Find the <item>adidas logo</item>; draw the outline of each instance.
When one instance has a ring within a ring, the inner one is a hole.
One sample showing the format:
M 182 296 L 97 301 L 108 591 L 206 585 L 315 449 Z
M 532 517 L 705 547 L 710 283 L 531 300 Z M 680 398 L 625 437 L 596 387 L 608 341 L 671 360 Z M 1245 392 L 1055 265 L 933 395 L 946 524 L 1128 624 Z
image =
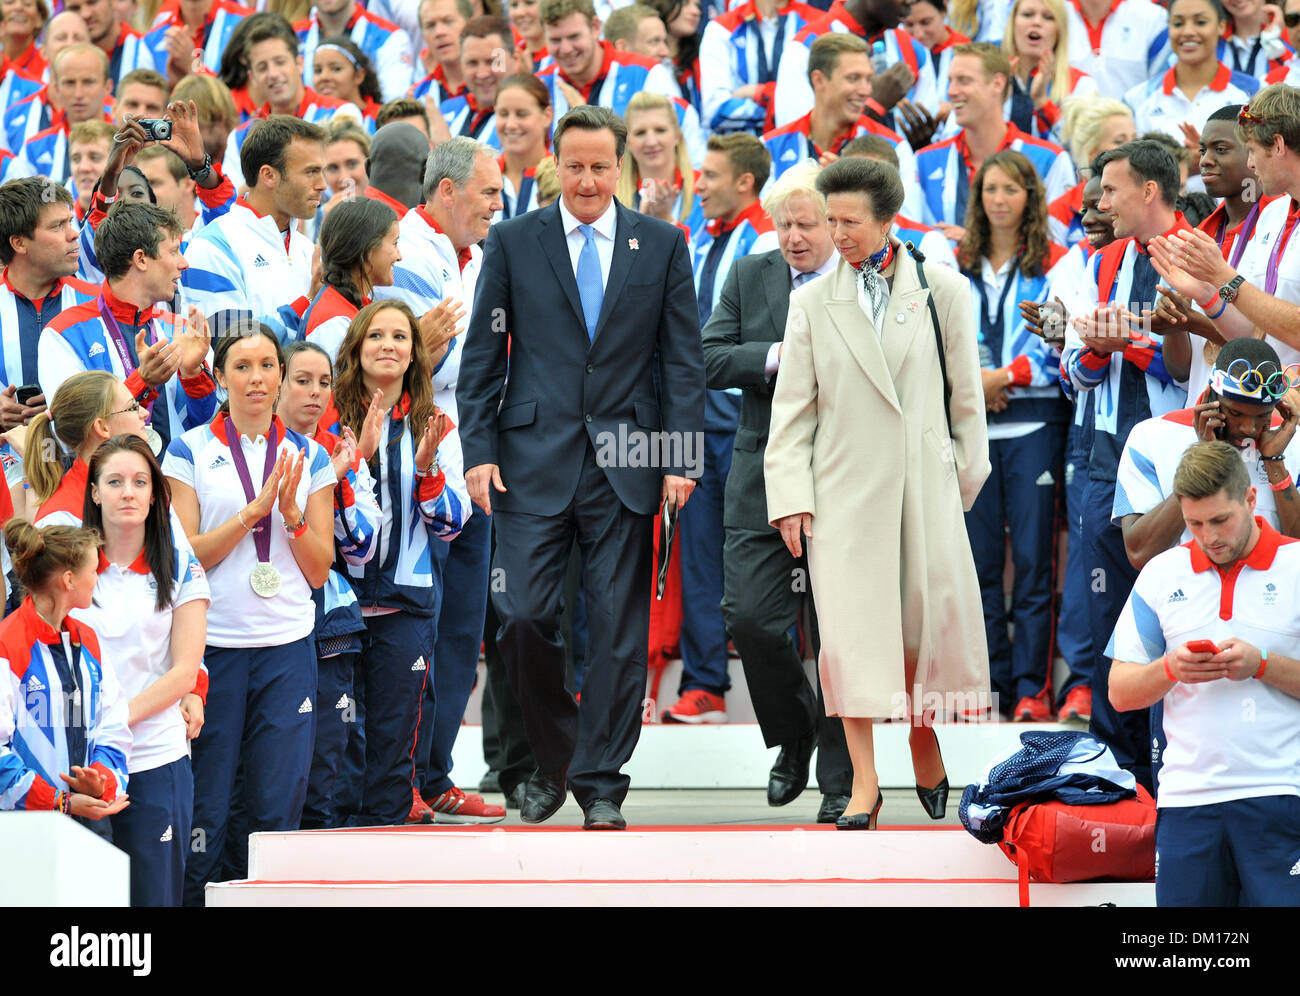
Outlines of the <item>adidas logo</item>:
M 42 683 L 37 675 L 33 674 L 28 681 L 28 691 L 42 691 L 46 690 L 46 686 Z
M 259 253 L 254 260 L 254 268 L 268 267 L 271 264 Z
M 1167 604 L 1171 604 L 1179 602 L 1183 602 L 1187 601 L 1186 595 L 1179 589 L 1172 594 L 1171 594 L 1167 601 Z
M 230 461 L 225 456 L 224 454 L 219 454 L 214 461 L 210 464 L 209 469 L 214 470 L 224 466 L 230 466 Z
M 1045 470 L 1037 479 L 1035 483 L 1038 486 L 1053 486 L 1055 483 L 1054 479 L 1050 470 Z
M 305 714 L 313 712 L 311 700 L 309 698 L 305 698 L 298 710 L 298 714 Z
M 1300 859 L 1291 867 L 1289 874 L 1292 876 L 1300 876 Z
M 169 825 L 159 839 L 160 842 L 171 842 L 173 839 L 173 826 L 169 824 Z
M 343 694 L 336 704 L 335 708 L 340 710 L 348 708 L 349 704 L 349 700 L 346 694 Z
M 413 664 L 410 671 L 424 671 L 428 669 L 424 658 L 421 655 Z
M 106 352 L 105 346 L 101 342 L 95 341 L 90 347 L 88 351 L 88 357 L 92 357 Z

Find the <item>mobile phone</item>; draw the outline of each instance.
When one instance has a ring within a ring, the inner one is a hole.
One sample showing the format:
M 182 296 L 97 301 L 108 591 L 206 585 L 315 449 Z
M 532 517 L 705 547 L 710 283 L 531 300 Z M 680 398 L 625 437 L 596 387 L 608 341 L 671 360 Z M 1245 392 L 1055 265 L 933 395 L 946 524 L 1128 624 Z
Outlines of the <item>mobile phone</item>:
M 1219 649 L 1213 641 L 1201 639 L 1187 642 L 1187 650 L 1194 653 L 1219 654 Z
M 32 399 L 42 394 L 42 387 L 38 384 L 19 386 L 16 392 L 16 399 L 19 404 L 26 406 L 30 405 Z

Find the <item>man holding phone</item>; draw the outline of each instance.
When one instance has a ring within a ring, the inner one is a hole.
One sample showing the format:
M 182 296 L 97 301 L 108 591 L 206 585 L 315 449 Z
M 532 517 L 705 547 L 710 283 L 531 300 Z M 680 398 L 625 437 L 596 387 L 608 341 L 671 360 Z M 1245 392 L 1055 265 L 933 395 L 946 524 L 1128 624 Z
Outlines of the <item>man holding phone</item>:
M 1105 653 L 1113 659 L 1108 684 L 1111 704 L 1119 711 L 1138 710 L 1163 702 L 1163 729 L 1169 741 L 1158 777 L 1156 898 L 1158 906 L 1300 906 L 1300 599 L 1300 543 L 1279 535 L 1265 519 L 1255 515 L 1257 491 L 1237 449 L 1224 440 L 1198 442 L 1183 454 L 1174 476 L 1173 493 L 1193 540 L 1158 555 L 1142 569 Z
M 38 382 L 37 344 L 45 324 L 68 307 L 95 299 L 99 289 L 76 278 L 79 262 L 78 231 L 74 221 L 72 196 L 66 188 L 39 176 L 13 180 L 0 187 L 0 262 L 5 266 L 0 278 L 0 386 L 0 432 L 23 425 L 46 407 Z

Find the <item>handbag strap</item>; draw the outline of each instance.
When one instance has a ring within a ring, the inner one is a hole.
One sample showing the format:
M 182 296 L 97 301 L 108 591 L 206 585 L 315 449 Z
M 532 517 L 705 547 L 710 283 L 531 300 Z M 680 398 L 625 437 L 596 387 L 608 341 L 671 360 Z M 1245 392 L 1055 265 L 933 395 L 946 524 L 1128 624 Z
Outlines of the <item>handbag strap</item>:
M 946 366 L 946 355 L 933 295 L 929 289 L 922 264 L 926 256 L 909 240 L 904 246 L 915 262 L 918 279 L 921 287 L 927 291 L 927 301 L 935 339 L 944 392 L 944 409 L 950 438 L 953 438 L 953 433 L 950 410 L 951 387 Z

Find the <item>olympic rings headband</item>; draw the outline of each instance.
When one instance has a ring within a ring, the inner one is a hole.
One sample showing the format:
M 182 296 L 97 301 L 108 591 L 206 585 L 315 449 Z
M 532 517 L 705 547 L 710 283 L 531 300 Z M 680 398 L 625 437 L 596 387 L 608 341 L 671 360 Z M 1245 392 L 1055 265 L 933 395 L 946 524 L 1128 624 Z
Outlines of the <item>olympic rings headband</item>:
M 1293 363 L 1281 370 L 1268 361 L 1258 367 L 1252 367 L 1244 357 L 1238 357 L 1225 368 L 1216 368 L 1212 371 L 1210 385 L 1215 392 L 1221 395 L 1226 394 L 1261 403 L 1279 400 L 1287 391 L 1300 385 L 1300 363 Z
M 339 45 L 330 43 L 331 44 L 322 44 L 318 45 L 316 51 L 326 50 L 326 49 L 335 51 L 344 56 L 347 61 L 353 65 L 354 69 L 359 69 L 360 67 L 355 57 L 345 49 Z

